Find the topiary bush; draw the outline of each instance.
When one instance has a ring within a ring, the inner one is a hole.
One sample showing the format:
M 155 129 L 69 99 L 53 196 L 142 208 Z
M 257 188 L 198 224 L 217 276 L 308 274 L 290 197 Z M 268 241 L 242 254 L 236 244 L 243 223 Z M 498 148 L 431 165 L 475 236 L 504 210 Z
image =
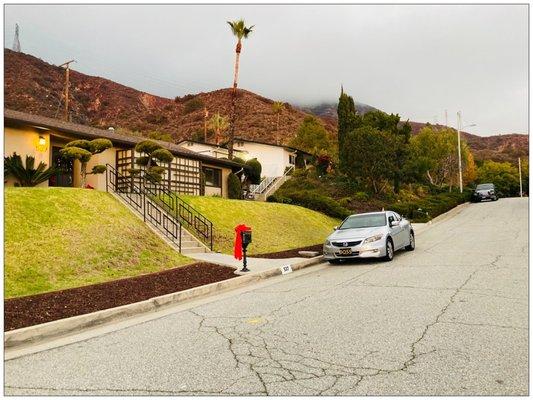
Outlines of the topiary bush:
M 231 199 L 242 199 L 242 189 L 240 179 L 234 173 L 230 173 L 228 176 L 227 180 L 228 188 L 228 197 Z
M 141 167 L 145 167 L 144 176 L 149 179 L 158 182 L 162 182 L 163 173 L 167 169 L 157 164 L 159 162 L 164 163 L 168 163 L 172 161 L 174 157 L 172 153 L 157 143 L 149 140 L 138 142 L 135 147 L 135 151 L 145 155 L 138 157 L 134 162 Z M 140 170 L 133 170 L 132 168 L 131 173 L 137 174 L 141 172 Z
M 248 168 L 246 174 L 249 181 L 253 184 L 259 184 L 261 181 L 261 177 L 262 167 L 259 161 L 255 158 L 248 160 L 245 164 Z
M 112 148 L 112 143 L 110 140 L 102 138 L 98 138 L 90 141 L 86 140 L 75 140 L 68 143 L 60 151 L 62 158 L 72 160 L 79 160 L 81 164 L 80 172 L 81 176 L 81 187 L 85 189 L 86 183 L 87 175 L 92 174 L 99 174 L 105 172 L 107 166 L 101 165 L 94 166 L 91 172 L 87 172 L 87 165 L 93 155 L 101 153 L 107 149 Z

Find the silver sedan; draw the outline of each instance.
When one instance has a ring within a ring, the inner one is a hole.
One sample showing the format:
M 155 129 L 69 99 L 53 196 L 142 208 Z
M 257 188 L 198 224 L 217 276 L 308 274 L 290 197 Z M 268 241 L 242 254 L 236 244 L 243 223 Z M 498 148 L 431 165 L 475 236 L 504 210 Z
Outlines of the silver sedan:
M 347 260 L 355 258 L 383 258 L 389 261 L 393 259 L 395 251 L 402 249 L 415 250 L 415 240 L 414 231 L 409 221 L 392 211 L 379 212 L 351 215 L 344 220 L 325 241 L 323 249 L 324 258 L 333 264 L 343 260 Z

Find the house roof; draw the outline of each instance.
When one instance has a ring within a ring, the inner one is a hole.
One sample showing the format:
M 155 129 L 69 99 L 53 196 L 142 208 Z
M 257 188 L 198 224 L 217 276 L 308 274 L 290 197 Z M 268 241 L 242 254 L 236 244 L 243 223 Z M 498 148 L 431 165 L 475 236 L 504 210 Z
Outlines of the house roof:
M 8 109 L 4 109 L 4 123 L 18 125 L 23 124 L 53 130 L 64 132 L 76 137 L 87 139 L 104 138 L 111 140 L 115 144 L 130 145 L 134 145 L 148 138 L 120 134 L 116 133 L 112 130 L 105 130 L 79 124 L 13 110 Z M 174 143 L 157 140 L 152 140 L 170 151 L 175 155 L 198 160 L 203 161 L 210 164 L 221 165 L 234 168 L 242 168 L 241 164 L 229 160 L 221 159 L 197 153 L 182 147 Z
M 311 154 L 299 149 L 285 145 L 281 145 L 265 142 L 254 140 L 247 139 L 239 137 L 235 137 L 233 141 L 240 141 L 259 144 L 270 146 L 279 147 L 299 152 L 307 155 L 311 155 Z M 198 141 L 192 140 L 187 140 L 187 139 L 179 142 L 178 144 L 186 142 L 190 142 L 209 146 L 215 148 L 220 148 L 218 147 L 226 148 L 227 142 L 222 144 L 218 146 L 214 144 L 210 143 L 206 143 Z M 234 149 L 234 151 L 240 151 L 240 149 Z

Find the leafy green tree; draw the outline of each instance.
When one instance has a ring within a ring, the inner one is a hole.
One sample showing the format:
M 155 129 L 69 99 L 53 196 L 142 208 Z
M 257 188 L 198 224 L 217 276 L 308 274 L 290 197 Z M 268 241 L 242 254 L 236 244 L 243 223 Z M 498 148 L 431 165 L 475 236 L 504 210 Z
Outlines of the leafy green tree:
M 157 182 L 161 182 L 165 167 L 160 166 L 158 163 L 168 163 L 172 161 L 174 157 L 172 153 L 157 143 L 149 140 L 139 142 L 135 147 L 136 152 L 143 154 L 143 156 L 137 158 L 135 161 L 137 165 L 144 167 L 145 175 L 148 178 Z M 136 175 L 142 171 L 139 169 L 133 169 L 131 172 Z
M 17 180 L 16 186 L 28 187 L 32 187 L 46 181 L 58 171 L 55 167 L 46 168 L 46 164 L 42 161 L 35 169 L 35 158 L 26 154 L 25 165 L 22 162 L 21 156 L 15 152 L 12 156 L 4 157 L 4 169 L 5 177 L 12 176 Z
M 237 42 L 235 50 L 236 54 L 234 68 L 234 77 L 232 95 L 232 107 L 231 120 L 228 145 L 228 154 L 230 159 L 232 159 L 236 117 L 236 101 L 238 81 L 238 77 L 240 56 L 242 49 L 242 40 L 247 38 L 252 33 L 254 25 L 247 27 L 244 20 L 240 19 L 235 21 L 227 21 L 227 22 L 231 29 L 233 35 L 237 38 Z
M 299 128 L 296 135 L 289 143 L 290 146 L 307 152 L 315 156 L 325 153 L 331 155 L 334 153 L 334 145 L 331 140 L 327 131 L 324 127 L 318 120 L 318 119 L 312 116 L 306 116 Z
M 411 171 L 420 179 L 426 178 L 430 184 L 441 187 L 447 184 L 450 188 L 458 185 L 457 132 L 453 129 L 449 128 L 441 129 L 436 129 L 427 125 L 415 136 L 411 140 L 409 146 L 411 154 L 409 162 Z M 461 145 L 462 165 L 471 168 L 470 150 L 466 141 L 461 141 Z
M 505 197 L 518 196 L 519 194 L 519 176 L 518 167 L 508 162 L 498 162 L 487 160 L 478 168 L 478 174 L 477 183 L 493 183 L 496 187 L 498 194 Z
M 104 173 L 106 169 L 105 165 L 94 165 L 91 172 L 87 172 L 87 165 L 93 155 L 101 153 L 107 149 L 108 149 L 114 146 L 110 140 L 101 138 L 90 140 L 75 140 L 66 144 L 64 148 L 59 151 L 62 157 L 73 161 L 76 160 L 80 161 L 81 166 L 80 170 L 81 178 L 81 187 L 86 188 L 86 180 L 88 174 L 99 174 Z
M 364 114 L 361 118 L 361 124 L 364 126 L 369 126 L 385 132 L 389 132 L 392 136 L 393 140 L 393 159 L 394 169 L 392 175 L 394 186 L 394 192 L 399 194 L 400 184 L 406 172 L 404 169 L 409 154 L 409 150 L 408 146 L 411 134 L 411 127 L 408 122 L 402 123 L 399 114 L 387 114 L 379 110 L 373 110 Z
M 379 194 L 383 192 L 387 185 L 387 181 L 391 176 L 394 165 L 393 158 L 394 154 L 393 144 L 394 140 L 391 134 L 369 126 L 362 126 L 349 133 L 346 137 L 344 146 L 345 152 L 345 161 L 346 173 L 351 179 L 361 182 L 371 188 L 375 194 Z

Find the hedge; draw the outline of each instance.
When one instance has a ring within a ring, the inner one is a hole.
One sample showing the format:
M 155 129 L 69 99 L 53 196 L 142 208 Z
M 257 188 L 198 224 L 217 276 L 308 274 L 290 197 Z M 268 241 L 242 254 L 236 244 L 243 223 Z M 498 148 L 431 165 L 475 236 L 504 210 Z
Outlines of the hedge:
M 416 201 L 405 202 L 392 204 L 387 208 L 400 214 L 414 222 L 425 222 L 469 200 L 472 193 L 468 190 L 461 194 L 457 192 L 435 194 Z
M 316 191 L 308 190 L 303 190 L 296 192 L 290 192 L 284 191 L 282 195 L 278 195 L 274 194 L 268 197 L 266 201 L 299 205 L 316 211 L 321 212 L 332 217 L 343 219 L 352 214 L 349 210 L 341 206 L 338 202 L 331 198 L 323 195 Z

